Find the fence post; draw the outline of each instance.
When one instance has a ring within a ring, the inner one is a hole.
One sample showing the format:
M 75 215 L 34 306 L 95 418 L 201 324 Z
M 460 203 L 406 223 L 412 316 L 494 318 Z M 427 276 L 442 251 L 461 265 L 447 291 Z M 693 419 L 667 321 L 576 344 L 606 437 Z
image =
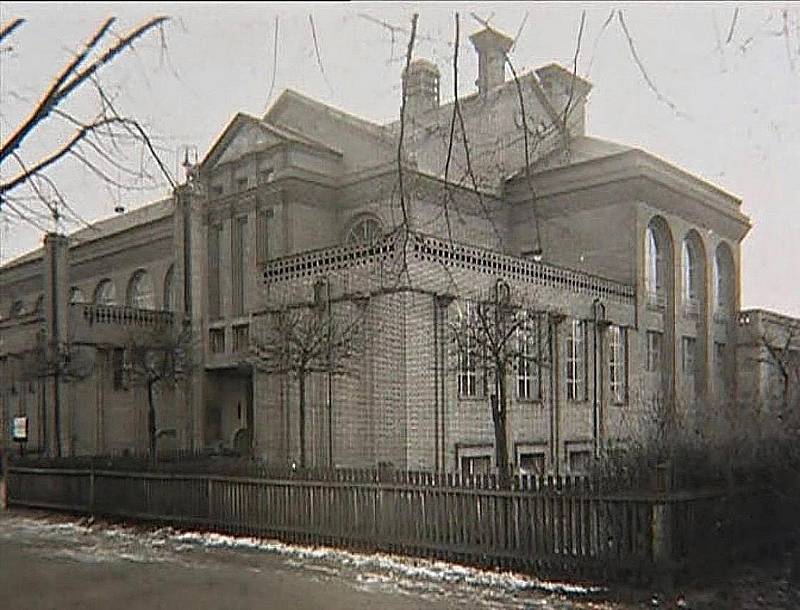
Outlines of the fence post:
M 8 488 L 7 484 L 8 474 L 8 460 L 7 453 L 3 447 L 0 447 L 0 511 L 5 511 L 8 507 Z
M 95 514 L 95 477 L 94 466 L 93 461 L 90 461 L 89 486 L 89 513 L 92 518 Z
M 209 526 L 213 531 L 212 520 L 212 504 L 213 506 L 212 497 L 212 479 L 209 474 L 206 479 L 207 487 L 207 517 Z
M 670 486 L 669 464 L 657 464 L 656 469 L 656 478 L 655 493 L 652 498 L 651 505 L 652 561 L 658 580 L 658 584 L 668 591 L 674 587 L 675 568 L 674 539 L 675 535 L 673 513 L 673 505 L 669 498 Z

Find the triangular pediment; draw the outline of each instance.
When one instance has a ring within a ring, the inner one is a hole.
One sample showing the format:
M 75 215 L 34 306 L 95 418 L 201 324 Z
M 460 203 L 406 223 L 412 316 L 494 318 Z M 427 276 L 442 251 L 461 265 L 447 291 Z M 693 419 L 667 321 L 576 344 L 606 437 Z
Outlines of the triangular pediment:
M 217 160 L 217 164 L 221 164 L 233 161 L 254 150 L 261 149 L 280 143 L 282 139 L 268 132 L 259 126 L 252 124 L 242 127 L 235 136 L 231 140 Z
M 237 114 L 213 146 L 202 163 L 203 167 L 209 169 L 218 165 L 234 161 L 255 150 L 262 150 L 286 141 L 287 139 L 270 128 L 257 119 L 243 114 Z

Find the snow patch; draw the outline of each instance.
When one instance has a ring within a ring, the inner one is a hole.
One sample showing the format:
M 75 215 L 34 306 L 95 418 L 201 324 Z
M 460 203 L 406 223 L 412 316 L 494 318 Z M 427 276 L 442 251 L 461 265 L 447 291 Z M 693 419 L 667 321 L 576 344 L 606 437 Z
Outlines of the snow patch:
M 201 545 L 206 547 L 257 550 L 285 556 L 291 556 L 306 560 L 331 561 L 362 570 L 376 570 L 400 575 L 410 578 L 450 584 L 465 584 L 473 586 L 498 588 L 511 593 L 528 590 L 535 590 L 574 595 L 582 595 L 604 591 L 601 587 L 587 587 L 569 583 L 540 580 L 511 572 L 495 572 L 434 560 L 420 559 L 380 553 L 370 554 L 360 554 L 329 547 L 313 547 L 288 544 L 272 540 L 191 531 L 173 534 L 170 538 L 177 542 Z

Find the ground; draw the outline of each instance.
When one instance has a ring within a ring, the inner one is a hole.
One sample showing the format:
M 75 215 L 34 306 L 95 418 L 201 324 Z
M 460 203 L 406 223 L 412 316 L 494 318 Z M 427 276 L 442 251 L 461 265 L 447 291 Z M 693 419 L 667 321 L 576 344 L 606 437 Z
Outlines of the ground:
M 684 607 L 700 610 L 800 609 L 800 598 L 776 572 L 743 571 L 731 582 L 695 587 L 685 594 L 685 605 L 679 605 L 679 595 L 660 596 L 656 606 L 648 593 L 627 594 L 624 603 L 617 591 L 599 589 L 591 591 L 567 584 L 549 583 L 516 575 L 482 571 L 444 563 L 381 555 L 366 555 L 330 549 L 286 545 L 278 542 L 161 528 L 94 522 L 76 517 L 14 511 L 0 514 L 0 607 L 27 610 L 114 608 L 120 610 L 192 608 L 197 610 L 280 609 L 424 609 L 617 610 Z

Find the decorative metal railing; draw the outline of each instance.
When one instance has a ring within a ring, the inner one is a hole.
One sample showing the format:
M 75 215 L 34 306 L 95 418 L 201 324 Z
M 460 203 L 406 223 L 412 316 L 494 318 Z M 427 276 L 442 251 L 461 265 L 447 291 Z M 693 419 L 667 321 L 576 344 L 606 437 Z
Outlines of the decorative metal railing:
M 478 247 L 455 243 L 431 236 L 415 235 L 413 241 L 413 252 L 419 259 L 441 263 L 450 266 L 510 277 L 535 284 L 555 287 L 578 293 L 588 294 L 595 297 L 631 303 L 635 297 L 635 290 L 632 286 L 590 274 L 504 254 Z
M 390 237 L 372 244 L 364 244 L 340 246 L 310 251 L 273 260 L 265 266 L 264 277 L 266 282 L 282 281 L 292 279 L 310 277 L 323 272 L 328 272 L 366 266 L 384 261 L 394 254 L 398 246 L 396 237 Z
M 269 283 L 309 277 L 325 273 L 353 268 L 362 268 L 383 263 L 406 247 L 408 260 L 429 261 L 450 267 L 461 268 L 494 275 L 499 275 L 539 285 L 549 286 L 596 297 L 631 304 L 635 298 L 635 288 L 630 285 L 590 274 L 500 253 L 489 249 L 458 243 L 419 233 L 410 233 L 408 240 L 403 240 L 395 234 L 372 244 L 333 247 L 296 254 L 270 261 L 264 268 L 264 281 Z

